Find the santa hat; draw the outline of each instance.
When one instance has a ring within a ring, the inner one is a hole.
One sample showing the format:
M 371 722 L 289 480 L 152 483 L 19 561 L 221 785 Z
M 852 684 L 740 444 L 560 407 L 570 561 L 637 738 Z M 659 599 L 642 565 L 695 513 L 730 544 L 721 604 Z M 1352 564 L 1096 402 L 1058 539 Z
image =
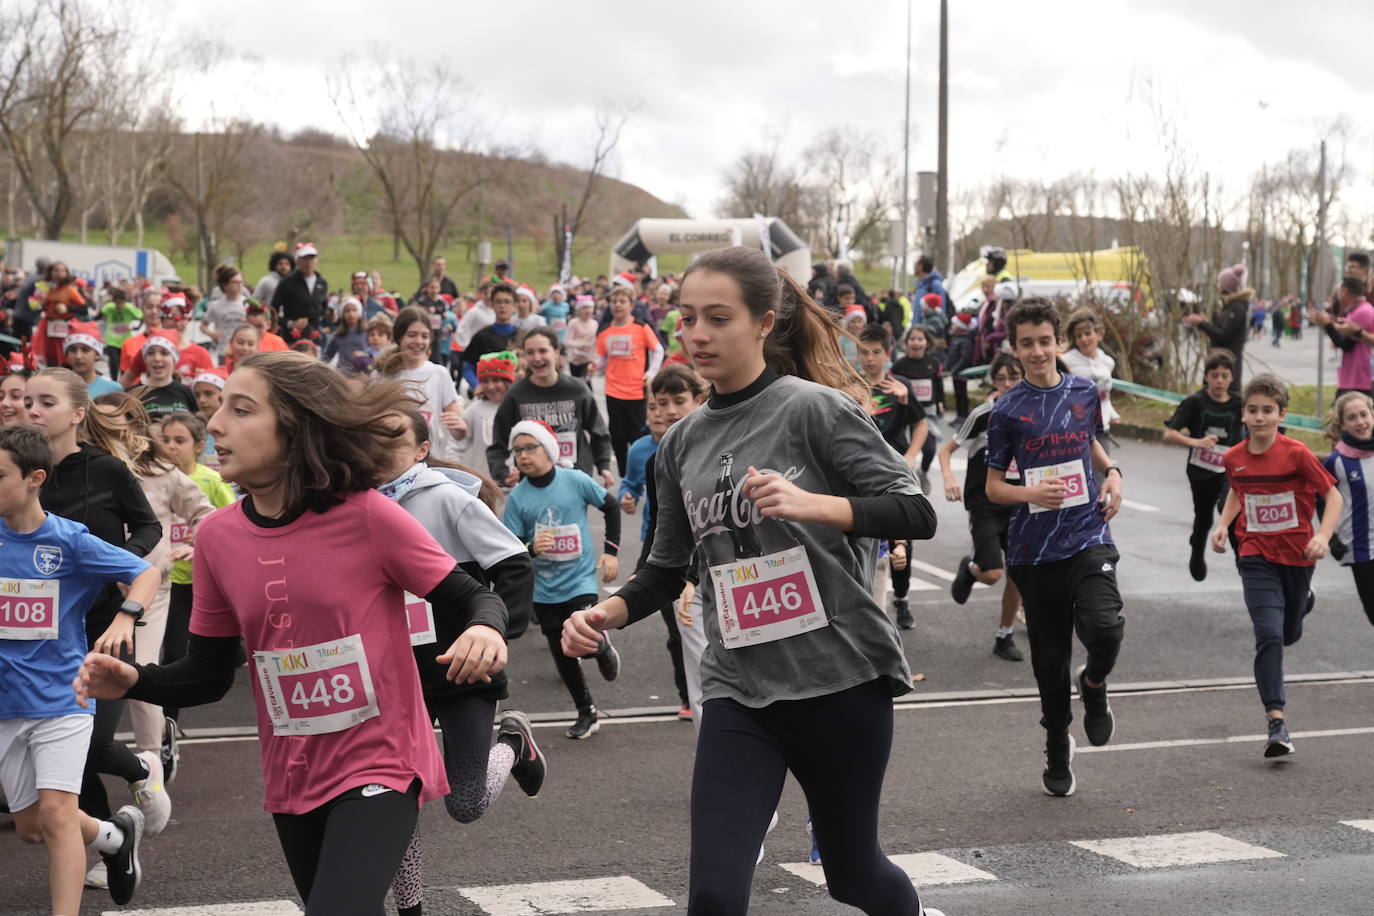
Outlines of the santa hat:
M 922 303 L 924 307 L 934 310 L 940 310 L 943 306 L 943 300 L 940 294 L 934 293 L 928 293 L 922 297 Z
M 566 288 L 560 283 L 555 283 L 550 286 L 549 291 L 550 297 L 555 292 L 561 292 L 566 294 Z
M 976 329 L 978 324 L 977 317 L 972 313 L 960 311 L 953 318 L 953 323 L 968 331 L 972 331 Z
M 844 319 L 847 321 L 854 317 L 867 318 L 867 313 L 865 308 L 861 305 L 854 304 L 846 307 L 844 311 Z
M 222 367 L 209 368 L 199 372 L 192 381 L 192 385 L 201 384 L 209 384 L 221 390 L 224 388 L 227 378 L 227 370 Z
M 157 347 L 163 348 L 170 352 L 174 363 L 179 359 L 179 352 L 177 338 L 174 331 L 170 331 L 163 329 L 157 329 L 145 341 L 142 348 L 142 354 L 146 357 L 150 349 Z
M 489 378 L 503 379 L 512 383 L 516 380 L 518 364 L 518 356 L 512 351 L 498 351 L 485 354 L 478 359 L 476 366 L 476 374 L 479 381 Z
M 183 295 L 179 293 L 166 292 L 160 302 L 161 311 L 164 317 L 172 317 L 176 314 L 187 310 L 187 301 Z
M 516 290 L 517 296 L 523 296 L 530 300 L 532 304 L 539 305 L 539 300 L 537 293 L 530 287 L 526 284 L 520 284 Z
M 622 286 L 634 290 L 638 285 L 635 275 L 629 271 L 625 271 L 612 278 L 611 283 L 614 286 Z
M 579 294 L 575 300 L 575 306 L 578 310 L 584 307 L 595 308 L 595 300 L 593 296 L 584 294 Z
M 545 422 L 538 420 L 522 420 L 512 427 L 509 439 L 509 445 L 513 449 L 515 439 L 521 435 L 529 436 L 535 439 L 546 451 L 552 463 L 557 464 L 559 459 L 559 444 L 551 427 Z
M 83 345 L 99 353 L 103 350 L 104 345 L 100 335 L 99 326 L 94 322 L 71 321 L 69 325 L 69 333 L 63 344 L 64 352 L 74 346 Z
M 1220 271 L 1217 281 L 1218 287 L 1222 294 L 1229 295 L 1237 293 L 1244 285 L 1247 275 L 1247 268 L 1242 263 Z

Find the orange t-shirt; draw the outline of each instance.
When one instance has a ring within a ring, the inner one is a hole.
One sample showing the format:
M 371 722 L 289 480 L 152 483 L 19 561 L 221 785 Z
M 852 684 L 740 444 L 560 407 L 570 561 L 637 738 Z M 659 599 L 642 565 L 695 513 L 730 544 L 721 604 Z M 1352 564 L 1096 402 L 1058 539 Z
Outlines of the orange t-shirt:
M 605 373 L 606 377 L 606 396 L 622 400 L 644 400 L 644 376 L 648 368 L 648 352 L 662 347 L 656 334 L 646 325 L 631 323 L 620 327 L 610 325 L 598 335 L 596 343 L 596 354 L 607 358 Z
M 273 332 L 268 331 L 262 333 L 259 345 L 259 352 L 266 352 L 283 351 L 290 348 L 281 337 Z

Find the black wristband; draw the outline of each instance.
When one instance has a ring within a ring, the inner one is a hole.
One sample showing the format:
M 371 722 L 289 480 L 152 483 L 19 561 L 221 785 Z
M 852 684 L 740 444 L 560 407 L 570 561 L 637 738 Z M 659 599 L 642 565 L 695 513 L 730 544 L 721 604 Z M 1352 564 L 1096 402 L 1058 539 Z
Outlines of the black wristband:
M 1113 464 L 1107 467 L 1103 472 L 1104 480 L 1106 475 L 1113 471 L 1117 472 L 1119 476 L 1121 476 L 1124 481 L 1124 475 L 1119 465 Z

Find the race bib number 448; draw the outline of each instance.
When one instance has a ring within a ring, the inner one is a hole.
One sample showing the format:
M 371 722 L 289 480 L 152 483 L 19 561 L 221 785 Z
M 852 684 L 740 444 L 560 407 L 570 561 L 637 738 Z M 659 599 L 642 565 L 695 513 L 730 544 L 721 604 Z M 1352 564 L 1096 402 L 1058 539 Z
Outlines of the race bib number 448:
M 306 647 L 255 652 L 254 657 L 264 702 L 276 736 L 319 735 L 345 730 L 380 714 L 361 637 L 354 635 Z

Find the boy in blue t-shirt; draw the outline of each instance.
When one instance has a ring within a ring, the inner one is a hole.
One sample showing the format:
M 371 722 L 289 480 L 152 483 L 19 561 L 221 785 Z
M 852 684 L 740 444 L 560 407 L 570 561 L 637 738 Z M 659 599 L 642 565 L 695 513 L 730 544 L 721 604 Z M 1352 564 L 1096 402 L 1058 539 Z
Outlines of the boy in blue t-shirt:
M 1121 473 L 1096 438 L 1102 432 L 1101 402 L 1092 381 L 1058 371 L 1059 316 L 1052 302 L 1038 297 L 1021 300 L 1006 316 L 1007 335 L 1024 369 L 1024 381 L 1000 397 L 988 421 L 986 495 L 991 502 L 1016 506 L 1008 526 L 1007 567 L 1023 598 L 1034 673 L 1041 699 L 1043 728 L 1047 731 L 1046 764 L 1042 777 L 1046 793 L 1061 797 L 1074 794 L 1075 782 L 1071 768 L 1074 744 L 1067 730 L 1072 720 L 1069 666 L 1075 629 L 1087 650 L 1087 663 L 1078 669 L 1076 681 L 1084 707 L 1084 729 L 1093 746 L 1106 745 L 1115 729 L 1105 683 L 1116 662 L 1124 627 L 1115 569 L 1118 558 L 1107 524 L 1121 506 Z M 1018 486 L 1005 479 L 1014 459 L 1022 477 Z M 1093 470 L 1104 474 L 1100 492 Z
M 655 401 L 651 397 L 646 403 L 648 433 L 635 440 L 630 446 L 627 453 L 627 467 L 619 488 L 621 510 L 626 514 L 633 514 L 644 495 L 646 484 L 646 468 L 649 458 L 656 453 L 658 445 L 666 431 L 666 424 L 659 418 Z M 641 540 L 647 537 L 651 514 L 647 511 L 643 514 L 641 528 Z
M 580 659 L 565 657 L 560 644 L 563 624 L 574 612 L 596 603 L 598 594 L 596 575 L 598 568 L 607 584 L 618 576 L 619 507 L 614 497 L 581 470 L 556 466 L 559 448 L 553 429 L 539 420 L 524 420 L 511 427 L 510 451 L 523 478 L 508 497 L 503 521 L 527 546 L 534 558 L 535 574 L 534 611 L 561 677 L 576 704 L 578 717 L 566 734 L 571 738 L 586 738 L 598 729 L 598 714 L 580 667 Z M 586 547 L 592 536 L 586 520 L 588 506 L 600 507 L 605 517 L 605 548 L 597 561 Z M 619 655 L 606 637 L 595 655 L 600 672 L 607 681 L 615 680 L 620 668 Z
M 116 904 L 128 903 L 142 881 L 138 853 L 145 817 L 137 806 L 127 805 L 105 822 L 78 810 L 78 799 L 93 726 L 94 708 L 74 695 L 72 683 L 86 656 L 85 618 L 93 600 L 111 582 L 130 586 L 115 640 L 132 649 L 133 627 L 155 595 L 160 581 L 158 571 L 143 560 L 92 535 L 84 525 L 43 512 L 38 493 L 52 469 L 52 450 L 46 435 L 33 426 L 21 425 L 0 428 L 0 548 L 0 609 L 0 781 L 22 840 L 48 845 L 53 914 L 76 914 L 80 909 L 86 860 L 84 847 L 93 846 L 106 863 L 110 893 Z

